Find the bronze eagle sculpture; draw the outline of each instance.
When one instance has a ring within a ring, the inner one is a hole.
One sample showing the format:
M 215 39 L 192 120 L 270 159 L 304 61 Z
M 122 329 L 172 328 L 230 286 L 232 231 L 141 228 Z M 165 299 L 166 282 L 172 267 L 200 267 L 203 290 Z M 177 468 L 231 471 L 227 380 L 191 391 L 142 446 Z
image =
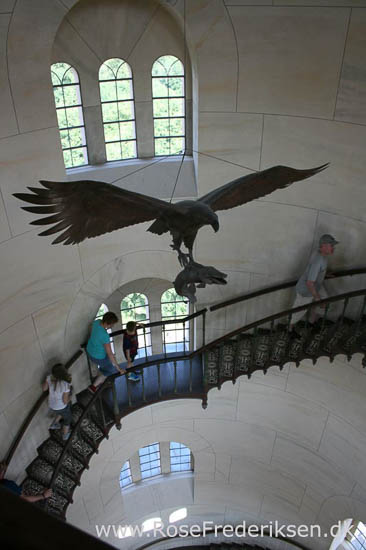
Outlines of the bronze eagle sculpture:
M 185 200 L 172 203 L 135 192 L 122 189 L 111 184 L 95 181 L 56 182 L 40 180 L 43 187 L 27 187 L 33 193 L 15 193 L 14 197 L 37 206 L 22 206 L 24 210 L 36 214 L 44 214 L 48 216 L 31 221 L 32 225 L 53 225 L 38 235 L 44 236 L 62 232 L 52 243 L 75 244 L 87 239 L 140 223 L 154 220 L 148 231 L 160 235 L 170 231 L 173 241 L 172 248 L 178 252 L 179 259 L 182 265 L 193 262 L 192 249 L 198 230 L 205 225 L 211 225 L 216 233 L 219 228 L 217 211 L 230 209 L 267 195 L 278 189 L 284 188 L 297 181 L 306 179 L 325 169 L 329 164 L 325 164 L 316 168 L 300 170 L 284 166 L 277 166 L 238 178 L 210 192 L 197 200 Z M 181 251 L 182 242 L 188 250 L 188 255 Z

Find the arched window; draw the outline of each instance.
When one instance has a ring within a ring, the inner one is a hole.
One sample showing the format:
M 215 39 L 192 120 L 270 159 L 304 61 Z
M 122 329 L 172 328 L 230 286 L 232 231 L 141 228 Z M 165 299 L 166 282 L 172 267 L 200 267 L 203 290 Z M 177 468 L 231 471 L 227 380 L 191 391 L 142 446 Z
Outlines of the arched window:
M 150 323 L 148 299 L 143 293 L 132 293 L 123 298 L 121 305 L 121 315 L 123 328 L 126 327 L 127 322 L 131 321 L 135 321 L 143 323 Z M 139 346 L 137 358 L 146 357 L 152 354 L 151 335 L 150 327 L 144 330 L 138 329 L 138 336 Z
M 141 448 L 128 459 L 124 464 L 121 470 L 119 480 L 121 489 L 129 487 L 139 481 L 144 480 L 161 475 L 170 475 L 181 472 L 193 472 L 193 456 L 191 450 L 186 446 L 180 443 L 174 442 L 155 442 Z
M 189 322 L 181 323 L 177 322 L 164 326 L 162 331 L 163 347 L 165 353 L 183 351 L 189 350 Z M 166 290 L 162 295 L 161 300 L 161 313 L 163 321 L 169 320 L 180 319 L 189 315 L 189 304 L 187 299 L 177 294 L 174 288 Z
M 58 122 L 65 167 L 71 168 L 88 164 L 88 159 L 85 130 L 80 87 L 77 71 L 67 63 L 56 63 L 51 66 L 51 75 Z
M 101 66 L 99 72 L 99 81 L 103 123 L 105 140 L 107 161 L 113 161 L 136 158 L 137 154 L 135 123 L 135 116 L 132 74 L 130 66 L 123 59 L 113 58 L 104 62 Z
M 185 103 L 184 80 L 184 67 L 181 61 L 177 58 L 171 55 L 166 55 L 157 59 L 154 63 L 152 69 L 152 86 L 154 129 L 154 134 L 155 156 L 161 156 L 182 154 L 185 149 Z

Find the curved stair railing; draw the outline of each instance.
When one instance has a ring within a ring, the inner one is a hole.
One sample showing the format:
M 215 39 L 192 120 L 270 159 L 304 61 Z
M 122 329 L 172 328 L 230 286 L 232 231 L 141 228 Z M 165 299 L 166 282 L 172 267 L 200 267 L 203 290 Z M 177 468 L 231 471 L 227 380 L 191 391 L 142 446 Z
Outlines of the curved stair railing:
M 146 327 L 188 322 L 202 316 L 203 345 L 195 351 L 187 350 L 184 342 L 183 352 L 172 354 L 165 353 L 132 368 L 141 371 L 141 383 L 138 390 L 128 381 L 126 376 L 117 374 L 109 377 L 94 395 L 85 390 L 77 394 L 77 402 L 72 407 L 72 433 L 68 441 L 63 441 L 60 433 L 54 430 L 38 449 L 38 455 L 26 469 L 28 476 L 23 483 L 24 491 L 30 494 L 38 494 L 50 485 L 53 489 L 53 496 L 46 502 L 46 508 L 52 514 L 63 520 L 75 489 L 80 483 L 80 479 L 90 460 L 113 425 L 121 428 L 121 418 L 138 408 L 166 399 L 185 398 L 198 398 L 202 400 L 202 407 L 207 408 L 207 392 L 214 387 L 220 388 L 223 382 L 231 379 L 234 384 L 237 377 L 244 375 L 251 376 L 253 372 L 261 369 L 265 375 L 269 367 L 278 365 L 281 370 L 285 363 L 292 361 L 298 366 L 302 359 L 311 358 L 315 364 L 317 357 L 326 356 L 332 361 L 338 353 L 346 354 L 348 361 L 356 351 L 365 354 L 362 363 L 366 367 L 365 355 L 366 351 L 366 288 L 325 299 L 316 303 L 325 306 L 323 319 L 314 327 L 308 322 L 310 310 L 314 303 L 275 314 L 237 329 L 208 344 L 204 340 L 206 309 L 182 319 L 147 324 Z M 7 456 L 9 462 L 22 436 L 47 394 L 45 392 L 35 405 L 25 421 Z M 298 333 L 290 332 L 291 314 L 304 310 L 305 320 L 299 324 Z M 334 323 L 329 318 L 329 308 L 332 303 L 342 304 L 342 313 Z M 350 318 L 346 316 L 352 300 L 362 300 L 357 315 Z M 267 288 L 235 298 L 235 303 L 267 293 L 271 290 Z M 352 275 L 366 273 L 366 268 L 339 272 L 337 276 Z M 124 383 L 125 401 L 122 405 L 117 393 Z M 292 285 L 294 281 L 271 287 L 272 292 Z M 67 364 L 71 367 L 83 352 L 79 350 Z M 149 384 L 153 378 L 156 383 L 155 393 L 149 393 Z M 170 377 L 170 387 L 164 387 L 167 371 Z M 185 380 L 182 387 L 181 378 L 182 369 L 185 373 Z M 112 335 L 118 335 L 122 331 L 115 331 Z
M 64 520 L 68 504 L 72 503 L 72 496 L 75 489 L 80 483 L 80 479 L 84 470 L 88 468 L 91 457 L 96 453 L 101 442 L 108 437 L 109 430 L 115 425 L 119 430 L 121 426 L 121 418 L 135 409 L 161 400 L 187 397 L 203 398 L 202 382 L 200 392 L 195 391 L 193 383 L 193 358 L 185 338 L 186 328 L 192 320 L 201 317 L 204 335 L 206 308 L 183 318 L 145 324 L 145 329 L 160 326 L 164 329 L 170 325 L 180 323 L 183 327 L 183 349 L 181 353 L 168 354 L 166 349 L 160 358 L 143 362 L 132 370 L 142 369 L 141 402 L 133 403 L 134 391 L 124 375 L 115 375 L 107 378 L 94 396 L 85 389 L 77 395 L 77 402 L 72 405 L 72 434 L 66 442 L 62 440 L 61 433 L 55 430 L 50 431 L 50 436 L 37 449 L 38 455 L 26 469 L 27 476 L 22 485 L 24 491 L 28 494 L 40 494 L 48 487 L 52 487 L 54 495 L 42 504 L 51 514 Z M 19 443 L 36 414 L 47 397 L 48 392 L 43 392 L 24 421 L 6 456 L 5 461 L 8 465 Z M 158 391 L 155 399 L 148 399 L 144 384 L 145 370 L 155 368 L 158 381 Z M 162 384 L 160 378 L 160 371 L 167 363 L 172 363 L 172 368 L 175 373 L 172 391 L 166 395 L 162 396 Z M 178 393 L 177 376 L 178 364 L 184 360 L 189 366 L 188 386 L 185 392 Z M 122 412 L 118 403 L 115 380 L 117 378 L 123 379 L 128 391 L 128 409 Z M 70 369 L 84 352 L 80 350 L 64 365 Z M 113 332 L 110 336 L 118 336 L 123 330 Z M 91 376 L 91 365 L 87 358 L 90 376 Z M 201 378 L 203 381 L 203 374 L 201 370 Z
M 245 375 L 249 378 L 255 371 L 261 370 L 265 375 L 269 367 L 278 366 L 281 371 L 287 362 L 295 362 L 297 368 L 303 359 L 311 359 L 314 365 L 319 357 L 326 356 L 332 362 L 337 354 L 344 354 L 349 361 L 353 354 L 359 352 L 364 354 L 362 365 L 366 368 L 366 288 L 327 298 L 307 305 L 283 311 L 237 329 L 203 347 L 199 350 L 204 354 L 205 390 L 207 392 L 214 387 L 220 388 L 223 382 L 227 380 L 235 381 L 238 376 Z M 309 321 L 310 309 L 324 305 L 324 316 L 313 326 Z M 355 318 L 347 318 L 347 310 L 353 298 L 362 299 Z M 329 320 L 329 309 L 332 304 L 341 304 L 342 314 L 334 321 Z M 304 311 L 305 320 L 296 325 L 295 330 L 291 330 L 292 314 Z
M 250 299 L 290 288 L 294 287 L 297 283 L 298 279 L 294 279 L 286 282 L 281 283 L 243 294 L 229 300 L 217 303 L 209 308 L 210 311 L 216 311 L 225 307 L 231 306 Z M 364 266 L 359 268 L 354 268 L 347 270 L 338 270 L 326 275 L 325 279 L 334 279 L 344 277 L 366 274 L 366 269 Z

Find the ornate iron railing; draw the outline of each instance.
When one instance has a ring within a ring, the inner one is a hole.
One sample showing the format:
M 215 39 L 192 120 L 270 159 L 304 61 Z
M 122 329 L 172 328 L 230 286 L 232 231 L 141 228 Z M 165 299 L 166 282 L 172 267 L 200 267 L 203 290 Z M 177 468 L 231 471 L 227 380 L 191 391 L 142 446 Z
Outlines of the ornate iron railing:
M 202 316 L 202 345 L 196 350 L 188 350 L 183 339 L 183 350 L 176 354 L 164 353 L 133 367 L 133 371 L 140 370 L 141 383 L 138 395 L 124 375 L 117 374 L 107 378 L 94 396 L 85 391 L 86 397 L 73 406 L 73 428 L 71 438 L 65 442 L 53 435 L 47 442 L 47 449 L 52 451 L 49 457 L 41 447 L 41 455 L 27 469 L 31 479 L 36 477 L 35 483 L 43 486 L 53 486 L 58 494 L 48 502 L 48 509 L 63 518 L 68 503 L 72 501 L 72 493 L 91 457 L 114 424 L 121 428 L 121 418 L 130 412 L 151 403 L 167 399 L 193 397 L 202 399 L 202 407 L 207 408 L 207 392 L 214 387 L 219 387 L 227 380 L 235 381 L 237 377 L 244 374 L 250 377 L 255 370 L 266 372 L 269 367 L 276 365 L 282 369 L 285 362 L 292 361 L 298 365 L 303 358 L 311 358 L 314 363 L 319 356 L 328 356 L 332 362 L 336 353 L 344 353 L 349 359 L 357 350 L 365 354 L 366 328 L 366 289 L 346 293 L 293 309 L 288 309 L 238 328 L 209 343 L 205 344 L 206 309 L 178 321 L 184 325 Z M 31 421 L 46 397 L 46 391 L 37 401 L 24 422 L 6 457 L 8 464 Z M 290 286 L 295 282 L 289 282 L 242 296 L 232 301 L 226 302 L 226 306 Z M 314 328 L 309 322 L 309 311 L 315 306 L 324 306 L 322 321 Z M 291 329 L 292 314 L 304 311 L 305 319 L 300 325 L 299 333 L 294 333 Z M 121 384 L 120 377 L 124 383 L 127 396 L 122 408 L 117 394 L 116 385 Z M 329 313 L 331 304 L 342 304 L 341 313 L 335 321 L 330 320 Z M 149 394 L 145 381 L 152 374 L 158 388 L 154 395 Z M 366 273 L 366 269 L 361 268 L 336 273 L 337 277 Z M 145 328 L 176 324 L 177 319 L 146 324 Z M 171 383 L 168 389 L 164 389 L 164 369 L 169 369 Z M 181 366 L 185 369 L 185 384 L 183 391 L 178 381 Z M 65 366 L 71 367 L 83 352 L 79 350 Z M 360 301 L 356 315 L 353 301 Z M 203 379 L 197 386 L 197 371 Z M 80 469 L 74 474 L 70 464 Z M 115 331 L 111 336 L 118 336 L 123 331 Z M 351 316 L 347 317 L 351 304 L 353 310 Z M 41 472 L 35 474 L 36 466 L 41 468 Z M 213 310 L 223 306 L 219 304 Z
M 299 279 L 295 279 L 282 283 L 281 283 L 240 295 L 232 299 L 221 302 L 210 307 L 210 311 L 214 311 L 252 299 L 261 296 L 294 287 Z M 357 275 L 366 274 L 366 268 L 363 267 L 346 270 L 338 270 L 326 276 L 326 279 L 330 279 Z

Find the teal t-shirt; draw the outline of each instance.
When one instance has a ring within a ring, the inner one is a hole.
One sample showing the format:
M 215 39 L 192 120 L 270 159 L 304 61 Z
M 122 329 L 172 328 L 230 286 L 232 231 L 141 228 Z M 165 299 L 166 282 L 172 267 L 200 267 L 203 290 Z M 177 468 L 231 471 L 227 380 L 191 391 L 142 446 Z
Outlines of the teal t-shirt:
M 103 345 L 110 342 L 110 338 L 108 333 L 106 329 L 102 326 L 100 320 L 95 320 L 92 325 L 92 329 L 90 337 L 87 346 L 87 352 L 93 357 L 97 359 L 104 359 L 107 355 L 105 349 Z

